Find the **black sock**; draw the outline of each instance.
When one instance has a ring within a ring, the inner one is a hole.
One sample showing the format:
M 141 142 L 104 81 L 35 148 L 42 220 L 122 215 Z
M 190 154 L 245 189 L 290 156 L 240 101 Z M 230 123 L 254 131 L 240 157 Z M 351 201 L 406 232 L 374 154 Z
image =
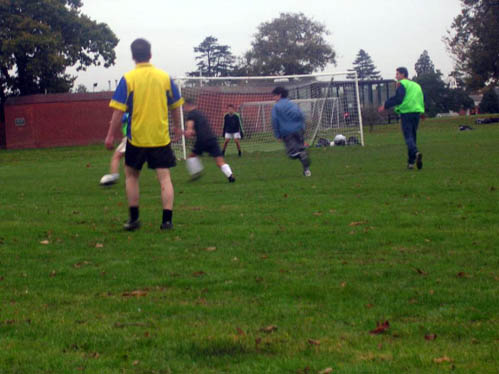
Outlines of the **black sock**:
M 129 207 L 130 219 L 130 221 L 134 222 L 134 221 L 138 220 L 139 216 L 139 207 Z
M 164 223 L 167 222 L 172 222 L 172 217 L 173 213 L 172 210 L 164 209 L 163 212 L 163 218 L 162 222 Z

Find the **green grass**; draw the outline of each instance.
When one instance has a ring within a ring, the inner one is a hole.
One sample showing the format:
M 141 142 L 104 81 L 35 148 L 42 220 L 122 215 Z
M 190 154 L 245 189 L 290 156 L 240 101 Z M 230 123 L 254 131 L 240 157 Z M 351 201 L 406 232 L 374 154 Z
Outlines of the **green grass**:
M 205 177 L 190 184 L 182 161 L 172 172 L 175 188 L 174 232 L 160 232 L 160 190 L 152 172 L 145 169 L 141 179 L 141 219 L 144 227 L 132 234 L 120 230 L 127 216 L 123 184 L 102 189 L 97 180 L 107 171 L 110 155 L 103 146 L 0 152 L 0 373 L 317 373 L 331 367 L 334 373 L 496 373 L 499 366 L 498 352 L 499 332 L 499 190 L 499 125 L 473 125 L 474 131 L 458 132 L 458 125 L 472 121 L 460 118 L 423 122 L 418 138 L 425 162 L 423 171 L 405 171 L 405 146 L 397 126 L 378 127 L 366 136 L 366 147 L 341 147 L 311 150 L 313 177 L 302 178 L 299 163 L 286 159 L 283 150 L 267 153 L 245 153 L 243 158 L 228 156 L 238 182 L 229 185 L 210 159 L 205 158 Z M 370 334 L 378 322 L 387 320 L 391 326 L 380 335 Z M 424 339 L 436 333 L 436 340 Z

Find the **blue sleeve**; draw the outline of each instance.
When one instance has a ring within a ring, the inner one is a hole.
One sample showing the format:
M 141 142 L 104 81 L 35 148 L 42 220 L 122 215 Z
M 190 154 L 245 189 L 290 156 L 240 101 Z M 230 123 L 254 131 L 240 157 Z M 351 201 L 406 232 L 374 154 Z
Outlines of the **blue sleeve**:
M 170 109 L 176 108 L 176 107 L 180 106 L 183 102 L 180 92 L 177 86 L 174 82 L 170 77 L 170 90 L 167 94 L 167 102 Z
M 405 89 L 404 87 L 401 83 L 400 86 L 397 88 L 395 96 L 392 97 L 387 100 L 384 105 L 385 109 L 388 109 L 395 106 L 399 105 L 403 102 L 405 95 Z
M 275 104 L 272 110 L 272 125 L 275 137 L 279 139 L 280 138 L 279 123 L 278 115 L 276 107 L 276 105 Z
M 126 104 L 128 91 L 127 88 L 127 83 L 124 77 L 122 77 L 113 95 L 112 100 L 122 104 Z

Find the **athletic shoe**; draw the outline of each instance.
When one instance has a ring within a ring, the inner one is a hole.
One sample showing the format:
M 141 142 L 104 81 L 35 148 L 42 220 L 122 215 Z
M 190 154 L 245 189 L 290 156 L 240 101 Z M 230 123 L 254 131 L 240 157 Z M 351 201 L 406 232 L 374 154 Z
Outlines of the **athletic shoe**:
M 171 221 L 167 221 L 163 223 L 162 223 L 160 227 L 161 230 L 172 230 L 173 228 L 174 227 L 172 222 Z
M 109 186 L 115 184 L 119 181 L 119 174 L 115 173 L 117 174 L 107 174 L 102 177 L 100 181 L 100 185 L 103 186 Z
M 414 164 L 408 164 L 407 167 L 407 169 L 411 170 L 414 169 Z
M 311 169 L 306 169 L 305 171 L 304 169 L 303 175 L 306 177 L 310 177 L 312 174 L 310 170 Z
M 130 220 L 124 224 L 123 228 L 127 231 L 133 231 L 139 228 L 140 228 L 141 225 L 139 220 L 137 219 L 138 220 L 132 221 Z
M 241 157 L 242 156 L 242 152 L 239 150 L 238 152 L 238 156 Z
M 416 154 L 416 165 L 418 170 L 422 169 L 423 165 L 422 159 L 423 157 L 422 153 L 418 152 Z
M 228 179 L 229 183 L 234 183 L 236 180 L 234 176 L 233 178 L 233 175 L 229 176 Z

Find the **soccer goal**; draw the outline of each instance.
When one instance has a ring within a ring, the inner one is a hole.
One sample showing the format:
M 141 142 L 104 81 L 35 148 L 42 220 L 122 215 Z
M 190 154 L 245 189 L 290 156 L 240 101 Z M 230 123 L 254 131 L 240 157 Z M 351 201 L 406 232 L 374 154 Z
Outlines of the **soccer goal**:
M 357 144 L 364 145 L 364 141 L 359 98 L 358 82 L 355 74 L 350 71 L 340 73 L 324 73 L 305 75 L 253 77 L 219 77 L 215 78 L 199 77 L 183 77 L 175 79 L 183 97 L 194 99 L 198 107 L 207 117 L 213 130 L 222 142 L 224 116 L 227 112 L 229 104 L 233 105 L 241 120 L 243 129 L 243 137 L 241 141 L 243 152 L 280 150 L 283 146 L 274 139 L 271 114 L 274 103 L 271 92 L 276 86 L 284 86 L 289 92 L 289 98 L 299 106 L 304 113 L 306 126 L 305 141 L 310 146 L 314 146 L 319 139 L 324 138 L 332 142 L 337 134 L 345 135 L 348 144 Z M 181 139 L 173 146 L 185 159 L 189 146 L 185 139 Z M 237 147 L 231 145 L 227 150 L 227 154 L 234 153 Z

